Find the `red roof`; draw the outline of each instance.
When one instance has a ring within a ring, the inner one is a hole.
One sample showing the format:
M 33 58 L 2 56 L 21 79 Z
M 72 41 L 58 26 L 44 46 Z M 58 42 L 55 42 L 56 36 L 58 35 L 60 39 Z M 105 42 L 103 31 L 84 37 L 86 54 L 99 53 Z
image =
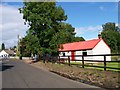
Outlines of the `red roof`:
M 71 43 L 61 44 L 63 45 L 63 49 L 59 49 L 59 51 L 69 51 L 82 50 L 89 50 L 94 48 L 102 39 L 94 39 L 92 40 L 85 41 L 79 42 L 75 42 Z

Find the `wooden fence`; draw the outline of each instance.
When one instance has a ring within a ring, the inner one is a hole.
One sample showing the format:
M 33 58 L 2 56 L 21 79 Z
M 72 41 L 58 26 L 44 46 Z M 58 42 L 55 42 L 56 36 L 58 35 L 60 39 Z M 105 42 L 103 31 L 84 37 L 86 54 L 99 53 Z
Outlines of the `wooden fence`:
M 75 55 L 75 57 L 82 57 L 82 60 L 73 60 L 76 61 L 82 61 L 82 68 L 84 68 L 86 66 L 93 67 L 104 68 L 105 72 L 106 70 L 106 68 L 113 69 L 120 70 L 120 66 L 117 67 L 119 68 L 111 67 L 107 67 L 106 63 L 107 65 L 107 62 L 115 62 L 120 63 L 120 60 L 114 61 L 107 61 L 106 58 L 108 56 L 120 56 L 120 54 L 103 54 L 101 55 L 89 55 L 85 56 L 81 55 Z M 62 59 L 63 61 L 65 60 L 69 61 L 68 62 L 69 67 L 71 64 L 71 62 L 70 57 L 72 56 L 59 56 L 58 59 L 59 64 L 60 63 Z M 86 60 L 87 62 L 100 62 L 104 63 L 104 66 L 99 66 L 87 65 L 85 64 Z M 87 60 L 84 58 L 87 57 L 94 57 L 95 56 L 103 56 L 104 58 L 104 60 Z M 61 57 L 67 57 L 67 59 L 65 58 L 66 59 L 63 58 L 61 59 Z

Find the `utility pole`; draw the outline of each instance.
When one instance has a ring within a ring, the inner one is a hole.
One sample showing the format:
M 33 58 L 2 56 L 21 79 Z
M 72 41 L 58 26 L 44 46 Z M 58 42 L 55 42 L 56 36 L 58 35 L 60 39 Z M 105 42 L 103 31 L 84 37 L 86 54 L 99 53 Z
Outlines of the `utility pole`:
M 19 59 L 22 60 L 22 48 L 21 43 L 20 45 L 21 39 L 19 35 L 18 36 L 18 41 L 17 52 L 19 52 Z
M 17 54 L 19 51 L 19 34 L 17 38 L 18 39 L 17 46 Z

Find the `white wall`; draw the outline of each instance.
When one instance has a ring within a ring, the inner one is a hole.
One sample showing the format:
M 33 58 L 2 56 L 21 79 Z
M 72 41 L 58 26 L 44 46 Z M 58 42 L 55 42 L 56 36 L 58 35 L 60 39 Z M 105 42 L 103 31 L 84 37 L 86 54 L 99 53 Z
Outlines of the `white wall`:
M 71 56 L 71 50 L 70 52 L 60 52 L 59 56 L 63 56 L 63 53 L 65 53 L 66 56 Z M 77 55 L 83 55 L 81 54 L 85 51 L 75 51 L 74 54 Z M 85 50 L 87 51 L 87 55 L 92 55 L 93 53 L 93 51 L 91 50 Z M 75 56 L 75 60 L 82 60 L 82 57 L 80 56 Z M 90 57 L 85 57 L 86 60 L 92 60 L 94 58 Z M 60 57 L 63 58 L 69 58 L 67 57 Z M 70 58 L 71 60 L 71 57 Z
M 111 51 L 109 47 L 105 44 L 103 40 L 101 40 L 94 48 L 93 50 L 86 50 L 88 56 L 89 55 L 94 55 L 107 54 L 111 54 Z M 103 56 L 90 56 L 88 57 L 84 57 L 85 60 L 102 60 L 103 62 L 104 58 Z M 81 54 L 85 51 L 75 51 L 75 55 L 83 55 Z M 65 52 L 64 51 L 65 55 L 67 55 L 71 56 L 71 51 L 69 52 Z M 111 61 L 111 56 L 107 56 L 106 59 L 107 61 Z M 75 57 L 76 60 L 82 60 L 82 57 Z M 62 55 L 63 52 L 60 52 L 59 56 L 63 56 L 63 53 Z M 69 58 L 67 57 L 60 57 L 63 58 Z M 71 58 L 70 57 L 70 59 L 71 59 Z
M 77 51 L 76 50 L 75 55 L 81 55 L 84 54 L 82 53 L 86 51 Z M 91 50 L 86 50 L 88 56 L 89 55 L 93 55 L 93 51 Z M 90 57 L 84 57 L 84 59 L 88 60 L 92 60 L 94 58 Z M 82 60 L 82 57 L 75 57 L 76 60 Z
M 101 40 L 95 47 L 93 50 L 93 55 L 107 54 L 111 54 L 111 51 L 109 47 L 105 44 L 103 40 Z M 104 60 L 104 57 L 102 56 L 95 56 L 97 57 L 93 57 L 96 58 L 98 60 Z M 107 56 L 106 59 L 107 61 L 111 61 L 111 56 Z
M 7 54 L 3 49 L 0 53 L 0 58 L 5 59 L 3 58 L 8 58 L 9 56 L 8 52 Z
M 74 54 L 77 55 L 82 55 L 82 51 L 75 51 Z M 82 60 L 82 57 L 76 57 L 75 55 L 75 60 Z
M 60 52 L 59 56 L 63 56 L 63 53 L 65 53 L 65 56 L 71 56 L 71 52 Z M 59 57 L 62 58 L 69 58 L 67 57 Z

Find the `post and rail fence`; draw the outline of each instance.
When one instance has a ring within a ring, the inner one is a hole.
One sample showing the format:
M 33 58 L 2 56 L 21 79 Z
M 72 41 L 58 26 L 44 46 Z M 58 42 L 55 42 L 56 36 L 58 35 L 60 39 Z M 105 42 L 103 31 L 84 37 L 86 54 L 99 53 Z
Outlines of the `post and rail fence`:
M 85 55 L 87 56 L 81 55 L 74 55 L 74 57 L 82 57 L 82 60 L 73 60 L 76 61 L 82 61 L 82 68 L 86 67 L 84 66 L 96 67 L 100 68 L 104 68 L 105 72 L 106 70 L 106 68 L 111 69 L 113 69 L 120 70 L 120 66 L 117 67 L 119 68 L 111 67 L 107 67 L 107 62 L 115 62 L 120 63 L 120 54 L 104 54 L 100 55 Z M 86 65 L 85 62 L 100 62 L 104 63 L 104 66 L 96 66 L 90 65 Z M 94 57 L 95 56 L 103 56 L 104 58 L 103 59 L 105 60 L 86 60 L 85 57 Z M 108 56 L 119 56 L 119 60 L 115 61 L 107 61 L 106 57 Z M 63 61 L 67 59 L 65 58 L 64 60 L 63 58 L 61 59 L 61 57 L 67 57 L 69 67 L 71 64 L 71 62 L 70 57 L 72 56 L 60 56 L 59 55 L 58 60 L 60 64 L 60 60 L 63 60 Z
M 107 68 L 109 69 L 113 69 L 120 70 L 120 66 L 116 67 L 107 67 L 107 61 L 108 62 L 115 62 L 120 63 L 120 54 L 102 54 L 100 55 L 74 55 L 74 57 L 81 57 L 81 59 L 76 59 L 78 60 L 75 59 L 74 61 L 81 61 L 82 63 L 81 64 L 82 68 L 85 68 L 85 66 L 89 67 L 104 68 L 104 70 L 105 72 Z M 72 56 L 58 56 L 54 57 L 53 55 L 53 57 L 51 56 L 50 58 L 46 57 L 48 59 L 44 59 L 43 62 L 43 63 L 47 62 L 51 61 L 49 62 L 55 63 L 56 62 L 60 64 L 62 63 L 66 64 L 64 62 L 66 61 L 69 66 L 73 65 L 71 62 L 71 58 L 70 57 Z M 103 57 L 103 60 L 88 60 L 84 58 L 87 57 L 95 57 L 98 56 L 96 57 L 101 56 Z M 106 57 L 108 57 L 109 56 L 118 56 L 119 58 L 119 60 L 113 61 L 114 60 L 108 61 Z M 97 66 L 92 64 L 95 62 L 100 62 L 104 64 L 104 66 Z M 91 62 L 88 64 L 84 63 L 86 62 Z M 91 64 L 93 65 L 88 65 Z

